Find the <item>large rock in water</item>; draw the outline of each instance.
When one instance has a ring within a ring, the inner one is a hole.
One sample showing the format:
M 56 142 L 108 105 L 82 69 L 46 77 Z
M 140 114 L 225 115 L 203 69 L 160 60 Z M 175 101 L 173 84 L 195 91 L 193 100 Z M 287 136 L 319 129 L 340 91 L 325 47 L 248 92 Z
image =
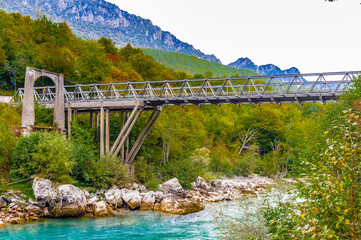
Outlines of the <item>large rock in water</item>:
M 54 188 L 50 180 L 45 179 L 41 178 L 35 178 L 33 184 L 32 188 L 37 201 L 38 207 L 49 207 L 49 213 L 51 217 L 75 217 L 84 215 L 87 203 L 85 193 L 80 189 L 72 185 L 67 184 L 58 186 L 58 188 Z
M 87 202 L 84 192 L 80 189 L 70 184 L 61 185 L 56 189 L 58 193 L 57 197 L 50 202 L 51 211 L 50 209 L 50 215 L 54 217 L 72 217 L 81 216 L 85 214 Z
M 138 191 L 132 190 L 128 190 L 122 189 L 122 198 L 125 203 L 132 209 L 135 209 L 141 206 L 142 198 Z
M 183 188 L 179 182 L 177 178 L 173 178 L 173 179 L 167 181 L 162 184 L 160 190 L 161 191 L 165 194 L 170 194 L 181 197 L 185 197 L 185 193 Z
M 54 189 L 50 180 L 41 178 L 35 178 L 32 185 L 33 193 L 40 207 L 44 207 L 48 205 L 52 200 L 56 198 L 57 194 Z
M 113 214 L 108 212 L 109 207 L 107 205 L 105 201 L 99 201 L 101 202 L 97 202 L 93 203 L 94 211 L 94 216 L 98 217 L 102 217 L 111 215 Z
M 154 210 L 154 205 L 156 200 L 155 193 L 152 191 L 147 192 L 144 196 L 143 199 L 143 200 L 140 207 L 140 210 Z
M 200 203 L 196 201 L 192 201 L 188 199 L 182 198 L 175 196 L 170 195 L 170 196 L 165 197 L 160 204 L 160 211 L 167 213 L 184 215 L 189 213 L 198 212 L 204 209 L 204 206 Z

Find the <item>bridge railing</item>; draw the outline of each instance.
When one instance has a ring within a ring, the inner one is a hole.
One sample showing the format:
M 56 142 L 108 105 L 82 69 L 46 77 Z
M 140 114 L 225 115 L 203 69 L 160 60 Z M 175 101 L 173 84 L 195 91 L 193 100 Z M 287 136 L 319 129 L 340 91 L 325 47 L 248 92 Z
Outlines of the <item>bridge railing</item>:
M 67 102 L 100 101 L 106 100 L 113 101 L 117 101 L 133 99 L 141 99 L 146 100 L 157 99 L 202 98 L 216 98 L 224 96 L 249 97 L 252 96 L 297 96 L 331 94 L 338 95 L 344 92 L 347 85 L 351 83 L 353 79 L 359 77 L 360 71 L 352 71 L 350 72 L 343 72 L 289 75 L 265 76 L 258 76 L 227 78 L 201 79 L 154 81 L 93 84 L 88 84 L 70 85 L 64 86 L 65 100 Z M 53 103 L 55 98 L 55 87 L 51 86 L 35 87 L 34 92 L 35 101 L 42 103 Z M 24 93 L 24 89 L 20 88 L 12 99 L 13 104 L 22 102 Z

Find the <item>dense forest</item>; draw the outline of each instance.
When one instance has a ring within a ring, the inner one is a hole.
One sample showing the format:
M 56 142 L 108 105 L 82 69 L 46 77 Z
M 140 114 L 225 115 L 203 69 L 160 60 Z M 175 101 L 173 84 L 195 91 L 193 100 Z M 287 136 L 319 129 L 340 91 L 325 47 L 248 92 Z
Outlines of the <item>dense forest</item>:
M 72 140 L 55 132 L 48 133 L 38 132 L 22 138 L 18 133 L 21 117 L 21 106 L 0 104 L 0 192 L 9 189 L 8 183 L 40 176 L 62 183 L 73 183 L 80 187 L 107 188 L 113 185 L 123 186 L 130 181 L 139 181 L 151 189 L 156 189 L 160 183 L 176 176 L 184 187 L 191 188 L 190 183 L 200 175 L 209 180 L 221 176 L 247 175 L 254 173 L 269 176 L 307 176 L 310 183 L 299 188 L 300 197 L 310 200 L 304 204 L 280 205 L 276 208 L 270 208 L 265 216 L 268 222 L 269 230 L 274 236 L 285 236 L 302 239 L 305 234 L 311 238 L 324 238 L 357 236 L 360 222 L 359 208 L 360 192 L 359 130 L 360 91 L 359 80 L 339 102 L 323 105 L 315 103 L 303 104 L 286 104 L 242 105 L 166 107 L 140 151 L 135 161 L 135 174 L 131 175 L 119 158 L 99 157 L 98 129 L 90 126 L 88 114 L 80 114 L 72 123 Z M 78 39 L 65 23 L 55 23 L 43 16 L 33 19 L 19 15 L 0 12 L 0 88 L 3 93 L 14 91 L 15 81 L 18 88 L 23 85 L 25 70 L 27 66 L 63 73 L 67 81 L 75 83 L 91 83 L 194 78 L 191 74 L 208 75 L 200 68 L 175 70 L 162 65 L 141 50 L 128 45 L 118 50 L 110 39 L 100 37 L 99 41 Z M 36 125 L 52 125 L 52 112 L 40 105 L 36 105 Z M 120 129 L 120 115 L 114 112 L 111 116 L 111 141 L 114 141 Z M 134 141 L 148 117 L 145 113 L 137 123 L 130 137 L 130 144 Z M 206 67 L 214 76 L 226 74 Z M 29 188 L 30 184 L 21 185 L 24 191 Z M 295 217 L 293 209 L 303 212 Z M 337 207 L 327 205 L 332 200 Z M 234 74 L 250 74 L 240 72 Z M 335 220 L 337 224 L 330 223 Z

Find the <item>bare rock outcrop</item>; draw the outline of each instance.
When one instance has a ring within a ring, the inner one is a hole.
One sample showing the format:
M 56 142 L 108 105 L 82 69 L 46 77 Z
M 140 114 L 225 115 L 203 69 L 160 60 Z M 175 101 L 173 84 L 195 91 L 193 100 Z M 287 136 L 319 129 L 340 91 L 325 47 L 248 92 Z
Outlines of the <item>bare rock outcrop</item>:
M 50 205 L 51 209 L 50 210 L 50 215 L 54 217 L 72 217 L 81 216 L 85 214 L 86 207 L 87 203 L 86 198 L 84 192 L 80 189 L 74 186 L 69 184 L 64 184 L 66 185 L 61 185 L 56 189 L 57 193 L 58 193 L 56 197 L 51 200 Z
M 165 213 L 177 214 L 184 215 L 190 213 L 202 211 L 205 207 L 200 202 L 191 200 L 187 198 L 183 198 L 176 196 L 172 195 L 168 195 L 170 196 L 165 197 L 160 204 L 160 211 L 161 211 Z
M 109 207 L 107 205 L 105 201 L 99 201 L 101 202 L 97 202 L 93 203 L 94 211 L 94 216 L 99 217 L 103 217 L 113 215 L 112 211 L 110 214 L 108 211 Z
M 185 192 L 183 188 L 176 177 L 172 179 L 165 182 L 161 185 L 160 190 L 162 192 L 166 195 L 169 194 L 174 195 L 180 197 L 185 197 Z
M 1 196 L 0 199 L 0 208 L 5 207 L 7 206 L 10 201 L 10 200 L 3 196 Z
M 154 205 L 156 201 L 155 192 L 151 191 L 149 191 L 144 195 L 140 208 L 140 210 L 154 210 Z
M 32 188 L 33 190 L 34 195 L 40 207 L 44 207 L 48 205 L 52 200 L 53 199 L 57 197 L 57 193 L 56 193 L 50 180 L 42 178 L 35 178 L 33 182 Z
M 129 190 L 127 191 L 123 189 L 122 190 L 122 198 L 125 203 L 132 209 L 136 209 L 140 207 L 142 202 L 142 198 L 138 191 L 133 190 Z
M 122 206 L 123 202 L 122 195 L 122 190 L 117 187 L 118 186 L 114 186 L 106 192 L 104 193 L 106 202 L 115 206 Z

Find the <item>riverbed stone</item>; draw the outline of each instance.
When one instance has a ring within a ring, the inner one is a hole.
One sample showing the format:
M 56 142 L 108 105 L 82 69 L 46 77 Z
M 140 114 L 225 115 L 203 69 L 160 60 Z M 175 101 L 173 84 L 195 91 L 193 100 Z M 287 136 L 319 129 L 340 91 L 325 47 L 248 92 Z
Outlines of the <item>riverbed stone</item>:
M 194 201 L 188 199 L 182 198 L 172 195 L 165 197 L 160 204 L 160 211 L 167 213 L 184 215 L 189 213 L 198 212 L 204 209 L 205 207 L 200 202 Z
M 150 191 L 146 193 L 143 198 L 140 208 L 140 210 L 154 210 L 155 198 L 155 193 L 152 191 Z
M 99 201 L 101 202 L 97 202 L 93 203 L 94 209 L 94 216 L 99 217 L 103 217 L 108 216 L 107 205 L 105 201 Z
M 193 188 L 193 189 L 198 190 L 208 191 L 208 190 L 212 189 L 212 187 L 210 183 L 203 178 L 199 176 L 198 176 L 195 182 L 192 182 L 191 184 Z
M 165 194 L 171 194 L 180 197 L 185 197 L 185 193 L 183 188 L 179 182 L 177 178 L 173 178 L 173 179 L 167 181 L 162 184 L 160 190 L 161 191 Z
M 0 220 L 0 228 L 5 226 L 5 223 L 4 222 Z
M 87 201 L 87 205 L 89 206 L 94 205 L 92 204 L 96 202 L 100 199 L 96 196 L 94 196 L 90 197 Z
M 40 207 L 44 207 L 47 206 L 52 199 L 56 198 L 57 194 L 54 189 L 50 180 L 41 178 L 35 178 L 33 182 L 32 188 L 33 190 L 34 195 Z
M 81 216 L 85 214 L 86 207 L 87 203 L 86 198 L 84 192 L 80 189 L 74 186 L 69 184 L 61 185 L 57 188 L 58 195 L 54 198 L 52 200 L 50 204 L 51 209 L 50 210 L 50 215 L 54 217 L 72 217 Z
M 163 200 L 164 196 L 163 192 L 159 191 L 157 191 L 154 193 L 155 197 L 155 201 L 159 203 Z
M 141 205 L 142 199 L 138 191 L 132 190 L 127 191 L 121 192 L 125 194 L 123 195 L 122 193 L 122 198 L 125 203 L 132 209 L 135 209 L 140 207 Z
M 112 188 L 108 190 L 105 194 L 105 199 L 107 203 L 112 204 L 116 206 L 121 206 L 123 202 L 122 195 L 122 190 L 117 187 L 118 186 L 113 186 Z
M 0 198 L 0 208 L 5 207 L 8 205 L 8 202 L 6 197 L 2 196 Z
M 26 211 L 29 213 L 35 214 L 37 215 L 41 213 L 42 213 L 42 211 L 40 207 L 32 205 L 29 205 L 26 207 Z

